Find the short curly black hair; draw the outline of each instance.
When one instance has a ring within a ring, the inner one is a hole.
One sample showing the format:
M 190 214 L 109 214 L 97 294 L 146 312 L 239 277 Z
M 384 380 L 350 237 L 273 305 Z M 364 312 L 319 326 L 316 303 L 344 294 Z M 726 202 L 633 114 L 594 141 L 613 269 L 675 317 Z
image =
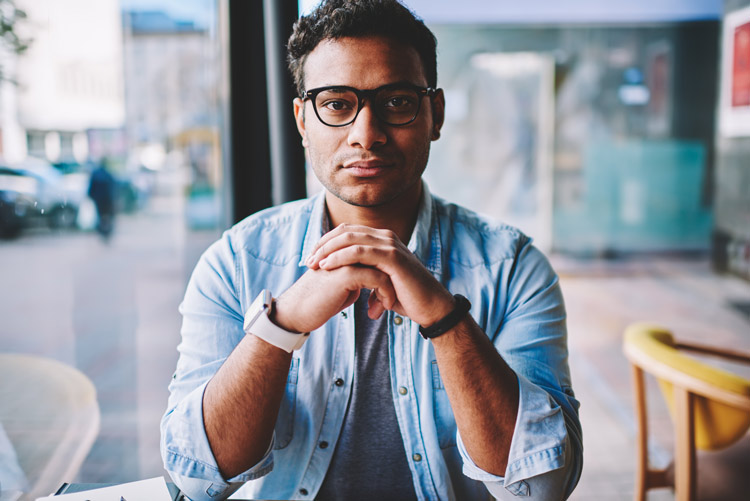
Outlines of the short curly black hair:
M 325 0 L 309 15 L 301 17 L 294 25 L 292 34 L 287 43 L 287 59 L 299 96 L 304 90 L 304 65 L 307 55 L 313 51 L 322 40 L 348 37 L 383 36 L 413 47 L 418 53 L 423 65 L 428 86 L 437 87 L 436 38 L 420 19 L 397 0 Z

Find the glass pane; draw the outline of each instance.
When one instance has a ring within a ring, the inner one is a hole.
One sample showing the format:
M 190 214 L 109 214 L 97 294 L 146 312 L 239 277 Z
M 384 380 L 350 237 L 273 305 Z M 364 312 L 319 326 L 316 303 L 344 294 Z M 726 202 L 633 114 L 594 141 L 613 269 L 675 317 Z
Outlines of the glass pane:
M 440 81 L 446 96 L 446 117 L 441 140 L 434 144 L 425 176 L 434 192 L 519 227 L 543 249 L 579 255 L 610 255 L 622 252 L 690 250 L 703 252 L 710 247 L 713 218 L 711 206 L 716 78 L 716 23 L 693 23 L 569 26 L 553 24 L 540 27 L 448 24 L 432 26 L 438 38 Z
M 28 48 L 3 46 L 0 118 L 0 273 L 1 279 L 0 390 L 0 458 L 15 466 L 17 485 L 33 497 L 47 495 L 64 481 L 125 482 L 164 474 L 159 453 L 159 422 L 168 398 L 167 386 L 176 363 L 181 319 L 177 311 L 189 275 L 201 251 L 217 238 L 223 221 L 222 103 L 223 75 L 215 0 L 16 0 L 15 5 L 27 15 L 13 22 L 13 28 Z M 94 384 L 101 421 L 97 434 L 95 416 L 85 404 L 85 386 L 65 366 L 76 368 Z M 84 391 L 62 399 L 60 385 Z M 54 472 L 43 482 L 42 469 Z M 65 424 L 68 416 L 80 421 Z M 49 365 L 50 360 L 66 365 Z

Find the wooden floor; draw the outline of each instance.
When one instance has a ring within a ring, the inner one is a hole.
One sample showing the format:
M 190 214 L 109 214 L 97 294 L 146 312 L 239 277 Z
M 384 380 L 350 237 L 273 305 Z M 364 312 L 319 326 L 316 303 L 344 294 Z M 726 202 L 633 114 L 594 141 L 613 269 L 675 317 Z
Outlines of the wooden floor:
M 632 500 L 635 460 L 635 427 L 629 366 L 621 350 L 622 331 L 631 322 L 648 321 L 664 325 L 684 339 L 736 348 L 750 352 L 750 315 L 741 306 L 750 303 L 750 283 L 734 277 L 718 275 L 712 271 L 706 257 L 662 256 L 600 261 L 578 261 L 554 255 L 552 260 L 560 276 L 569 315 L 569 343 L 572 378 L 577 395 L 582 403 L 580 412 L 584 433 L 584 473 L 572 500 Z M 671 421 L 654 380 L 647 382 L 653 441 L 649 457 L 655 466 L 665 466 L 670 462 L 673 443 Z M 667 488 L 649 492 L 649 500 L 673 499 L 673 494 Z M 724 367 L 750 378 L 750 367 L 724 362 Z M 702 473 L 699 457 L 699 479 Z
M 12 242 L 0 242 L 0 269 L 3 285 L 0 315 L 3 324 L 0 351 L 43 354 L 78 367 L 96 383 L 102 414 L 100 434 L 77 479 L 86 482 L 125 482 L 163 474 L 158 447 L 159 421 L 166 405 L 167 385 L 175 366 L 180 320 L 177 310 L 190 272 L 200 252 L 216 237 L 215 233 L 191 233 L 183 227 L 181 207 L 155 200 L 147 211 L 118 219 L 114 238 L 107 246 L 91 234 L 54 234 L 34 231 Z M 569 314 L 570 361 L 575 391 L 580 401 L 585 444 L 584 473 L 573 500 L 623 500 L 632 498 L 634 471 L 634 423 L 629 369 L 621 350 L 622 331 L 630 322 L 646 320 L 661 323 L 687 339 L 720 344 L 750 351 L 750 316 L 732 304 L 750 306 L 750 282 L 711 272 L 707 257 L 664 256 L 592 261 L 553 256 L 551 260 L 560 274 Z M 668 416 L 660 398 L 650 385 L 656 437 L 650 455 L 657 466 L 667 464 L 672 443 Z M 672 499 L 671 492 L 653 492 L 651 500 Z

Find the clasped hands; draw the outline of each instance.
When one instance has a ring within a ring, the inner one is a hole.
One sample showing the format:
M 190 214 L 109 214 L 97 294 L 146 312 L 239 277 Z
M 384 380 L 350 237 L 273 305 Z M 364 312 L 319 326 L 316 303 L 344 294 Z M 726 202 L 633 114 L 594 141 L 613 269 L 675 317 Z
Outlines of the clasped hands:
M 376 229 L 359 225 L 342 224 L 323 236 L 314 248 L 307 261 L 308 271 L 276 300 L 273 317 L 275 323 L 285 329 L 298 332 L 309 332 L 322 326 L 332 317 L 355 302 L 359 296 L 361 289 L 371 289 L 368 305 L 368 316 L 375 320 L 387 310 L 392 310 L 422 325 L 432 325 L 452 310 L 454 301 L 452 296 L 408 249 L 392 231 Z

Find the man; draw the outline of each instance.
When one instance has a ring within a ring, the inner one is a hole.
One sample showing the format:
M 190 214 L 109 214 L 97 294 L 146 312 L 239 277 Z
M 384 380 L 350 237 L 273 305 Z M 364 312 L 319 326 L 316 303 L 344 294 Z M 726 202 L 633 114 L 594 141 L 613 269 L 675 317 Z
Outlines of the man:
M 93 200 L 97 211 L 97 218 L 96 231 L 99 233 L 103 240 L 108 241 L 111 236 L 113 228 L 115 213 L 116 180 L 107 167 L 107 160 L 105 159 L 92 171 L 89 184 L 88 193 L 89 197 Z
M 319 196 L 263 211 L 236 225 L 205 253 L 192 276 L 181 310 L 184 317 L 179 359 L 162 428 L 162 451 L 167 471 L 192 500 L 223 499 L 242 487 L 236 496 L 261 499 L 477 499 L 500 498 L 563 499 L 573 490 L 581 471 L 581 432 L 568 372 L 564 306 L 557 278 L 544 258 L 522 233 L 431 196 L 421 179 L 428 158 L 430 142 L 439 138 L 445 108 L 443 92 L 436 88 L 435 36 L 395 0 L 330 0 L 296 24 L 288 45 L 290 65 L 300 92 L 294 103 L 295 117 L 310 164 L 325 189 Z

